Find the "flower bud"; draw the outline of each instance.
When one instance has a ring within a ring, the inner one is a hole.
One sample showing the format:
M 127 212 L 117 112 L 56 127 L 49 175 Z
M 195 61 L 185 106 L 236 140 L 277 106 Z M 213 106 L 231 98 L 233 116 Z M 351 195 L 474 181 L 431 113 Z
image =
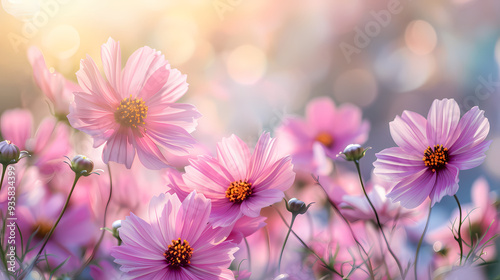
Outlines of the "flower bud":
M 118 240 L 118 244 L 120 245 L 122 241 L 119 235 L 118 229 L 122 227 L 121 226 L 122 220 L 117 220 L 112 223 L 112 233 L 113 237 L 114 237 Z
M 5 140 L 1 142 L 0 143 L 0 163 L 4 165 L 14 164 L 18 162 L 20 159 L 30 155 L 25 151 L 21 152 L 17 146 L 10 141 L 9 140 Z
M 371 147 L 365 148 L 358 144 L 350 144 L 338 155 L 343 155 L 345 160 L 350 161 L 357 161 L 363 157 L 368 149 Z
M 288 211 L 295 215 L 301 214 L 305 214 L 310 206 L 314 203 L 315 202 L 313 202 L 308 205 L 306 205 L 303 201 L 299 200 L 296 198 L 292 198 L 286 203 L 286 207 Z
M 93 161 L 85 156 L 81 155 L 76 155 L 71 161 L 70 167 L 77 175 L 88 176 L 91 174 L 94 167 L 94 165 Z

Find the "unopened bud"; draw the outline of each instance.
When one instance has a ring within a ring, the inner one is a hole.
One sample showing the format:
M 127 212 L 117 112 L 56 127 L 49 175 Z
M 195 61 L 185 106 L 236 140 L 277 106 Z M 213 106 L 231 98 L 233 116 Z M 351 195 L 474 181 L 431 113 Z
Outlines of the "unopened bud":
M 9 140 L 5 140 L 1 142 L 0 143 L 0 163 L 4 165 L 14 164 L 24 157 L 29 156 L 29 154 L 25 151 L 21 152 L 17 146 L 10 141 Z
M 71 164 L 67 163 L 70 167 L 77 175 L 88 176 L 93 173 L 92 172 L 94 167 L 94 165 L 93 161 L 89 158 L 85 156 L 81 155 L 77 155 L 71 160 Z
M 287 210 L 293 214 L 297 215 L 298 214 L 305 214 L 310 206 L 314 203 L 315 202 L 313 202 L 308 205 L 306 205 L 303 201 L 299 200 L 296 198 L 291 198 L 286 205 Z
M 372 149 L 369 147 L 364 149 L 361 145 L 357 144 L 349 144 L 344 150 L 343 152 L 339 153 L 339 155 L 341 155 L 348 161 L 357 161 L 363 157 L 368 149 Z

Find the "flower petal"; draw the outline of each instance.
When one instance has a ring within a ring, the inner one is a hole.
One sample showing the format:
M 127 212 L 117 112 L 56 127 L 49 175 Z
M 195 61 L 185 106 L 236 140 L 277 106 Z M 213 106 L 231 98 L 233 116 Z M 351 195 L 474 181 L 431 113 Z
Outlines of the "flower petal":
M 489 132 L 490 126 L 488 119 L 484 117 L 484 111 L 478 109 L 478 107 L 474 107 L 464 114 L 458 125 L 458 127 L 455 133 L 458 134 L 457 139 L 453 145 L 449 148 L 450 152 L 454 154 L 458 154 L 463 152 L 472 147 L 477 145 L 485 140 Z
M 398 115 L 390 124 L 390 132 L 393 139 L 397 145 L 403 149 L 406 153 L 410 153 L 417 156 L 423 156 L 424 152 L 428 145 L 425 135 L 426 120 L 420 115 L 409 111 L 405 111 L 400 119 Z
M 426 133 L 428 140 L 428 146 L 441 145 L 445 147 L 450 147 L 455 142 L 457 135 L 455 134 L 460 118 L 460 110 L 457 102 L 453 99 L 445 99 L 441 100 L 435 100 L 432 104 L 428 114 L 427 121 Z
M 436 179 L 435 187 L 431 192 L 429 196 L 431 199 L 433 205 L 438 202 L 446 195 L 452 196 L 455 195 L 458 190 L 459 186 L 458 184 L 459 180 L 458 178 L 459 170 L 458 168 L 452 165 L 448 165 L 445 169 L 439 170 Z
M 492 141 L 485 141 L 474 147 L 467 150 L 462 150 L 462 153 L 456 155 L 452 155 L 450 159 L 450 164 L 457 166 L 460 170 L 464 170 L 473 168 L 478 166 L 483 163 L 483 162 L 486 157 L 485 153 L 488 149 Z
M 241 211 L 245 216 L 254 217 L 258 217 L 262 208 L 266 207 L 275 203 L 283 199 L 284 195 L 283 191 L 276 189 L 268 189 L 261 191 L 257 192 L 251 195 L 249 199 L 243 201 L 241 205 Z
M 412 209 L 417 207 L 424 202 L 431 192 L 435 186 L 437 174 L 432 172 L 427 169 L 424 169 L 405 178 L 398 183 L 391 191 L 387 196 L 395 202 L 400 202 L 403 207 Z
M 109 161 L 113 161 L 118 163 L 125 164 L 128 169 L 130 169 L 132 165 L 136 152 L 133 143 L 133 138 L 132 134 L 130 130 L 122 128 L 110 138 L 108 140 L 103 150 L 103 154 L 102 156 L 104 163 L 108 163 Z
M 233 134 L 228 138 L 223 138 L 221 142 L 217 144 L 217 157 L 220 164 L 226 167 L 231 174 L 235 180 L 246 180 L 247 172 L 247 168 L 249 161 L 250 156 L 250 152 L 247 145 L 239 138 Z
M 377 160 L 373 164 L 375 168 L 373 173 L 379 176 L 388 181 L 398 181 L 410 175 L 421 171 L 422 170 L 427 169 L 421 157 L 419 157 L 405 153 L 405 151 L 398 147 L 393 147 L 385 149 L 379 153 L 376 154 Z
M 109 38 L 106 44 L 103 44 L 101 48 L 101 55 L 102 63 L 105 75 L 110 84 L 113 88 L 115 92 L 121 92 L 121 51 L 119 42 L 114 41 L 112 38 Z

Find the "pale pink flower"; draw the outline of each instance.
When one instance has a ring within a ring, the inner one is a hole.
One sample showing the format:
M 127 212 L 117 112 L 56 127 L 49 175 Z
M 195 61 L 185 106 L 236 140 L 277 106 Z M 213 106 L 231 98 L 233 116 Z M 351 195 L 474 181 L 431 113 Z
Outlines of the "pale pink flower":
M 38 127 L 35 134 L 33 130 L 34 123 L 32 115 L 30 111 L 22 109 L 12 109 L 4 112 L 1 117 L 1 133 L 4 138 L 10 140 L 22 150 L 26 150 L 30 153 L 32 162 L 40 169 L 40 173 L 47 176 L 51 176 L 55 172 L 60 170 L 64 166 L 63 162 L 64 156 L 68 155 L 72 148 L 69 139 L 69 127 L 61 122 L 58 123 L 55 118 L 51 117 L 45 118 Z
M 62 75 L 59 73 L 47 68 L 42 52 L 36 47 L 33 46 L 28 49 L 28 58 L 33 69 L 33 76 L 37 85 L 51 102 L 52 102 L 56 116 L 66 116 L 69 112 L 69 105 L 73 98 L 73 92 L 81 91 L 81 88 L 76 84 L 68 80 Z
M 465 221 L 462 225 L 461 230 L 462 237 L 465 243 L 469 244 L 473 244 L 474 248 L 470 259 L 476 257 L 483 252 L 482 259 L 488 261 L 493 260 L 496 255 L 495 241 L 490 241 L 500 230 L 500 224 L 498 220 L 499 216 L 495 204 L 496 200 L 490 191 L 487 181 L 483 178 L 479 178 L 473 184 L 471 192 L 472 204 L 462 205 L 462 216 Z M 458 224 L 459 214 L 457 208 L 451 216 L 450 223 L 446 223 L 441 227 L 429 233 L 427 239 L 432 245 L 436 253 L 435 257 L 435 261 L 438 266 L 449 265 L 456 265 L 459 261 L 460 248 L 451 231 L 450 227 L 453 223 L 455 235 L 458 230 Z M 464 256 L 468 255 L 470 251 L 470 246 L 464 245 Z
M 413 211 L 402 207 L 399 202 L 392 202 L 386 196 L 386 189 L 379 185 L 374 185 L 372 189 L 367 194 L 376 210 L 381 224 L 385 224 L 389 222 L 400 222 L 417 214 Z M 344 195 L 340 204 L 339 207 L 343 215 L 352 222 L 360 220 L 370 220 L 376 222 L 375 215 L 365 195 Z
M 456 101 L 452 99 L 434 100 L 426 118 L 414 112 L 404 111 L 401 117 L 397 116 L 394 121 L 390 123 L 391 136 L 398 146 L 386 149 L 377 154 L 374 173 L 387 181 L 391 182 L 395 185 L 387 196 L 396 201 L 400 201 L 402 206 L 409 208 L 414 208 L 420 205 L 429 196 L 433 205 L 447 195 L 454 196 L 458 190 L 459 171 L 473 168 L 481 164 L 485 157 L 485 153 L 492 141 L 485 141 L 490 127 L 488 119 L 484 117 L 484 112 L 476 106 L 467 112 L 460 119 L 460 110 Z
M 122 223 L 118 233 L 124 244 L 112 249 L 111 254 L 124 272 L 123 279 L 235 279 L 232 271 L 228 269 L 233 259 L 233 255 L 238 249 L 236 245 L 225 240 L 231 231 L 231 227 L 213 228 L 209 221 L 211 206 L 210 200 L 206 199 L 203 195 L 193 192 L 181 203 L 177 195 L 165 194 L 152 198 L 149 207 L 149 222 L 138 217 L 132 213 Z
M 68 118 L 72 126 L 88 134 L 94 138 L 94 148 L 105 144 L 102 157 L 105 163 L 112 161 L 124 164 L 130 169 L 137 153 L 139 159 L 144 166 L 150 169 L 160 169 L 169 166 L 166 154 L 185 155 L 195 142 L 194 138 L 189 134 L 197 127 L 196 119 L 201 116 L 193 105 L 174 103 L 187 92 L 186 76 L 175 69 L 171 69 L 169 64 L 160 53 L 146 46 L 139 49 L 130 56 L 123 70 L 121 68 L 121 53 L 119 43 L 110 38 L 101 48 L 101 55 L 105 75 L 108 80 L 103 79 L 92 58 L 88 56 L 81 61 L 80 69 L 77 73 L 78 82 L 84 91 L 74 93 L 75 100 L 71 105 Z
M 291 162 L 291 158 L 278 153 L 275 139 L 271 138 L 268 132 L 260 136 L 252 155 L 247 145 L 241 139 L 234 135 L 223 139 L 217 146 L 217 158 L 204 155 L 190 161 L 191 165 L 186 167 L 184 177 L 185 187 L 184 191 L 196 190 L 212 200 L 212 218 L 214 225 L 221 226 L 233 225 L 241 216 L 258 217 L 262 208 L 280 201 L 284 197 L 284 193 L 293 183 L 295 176 Z
M 297 117 L 289 117 L 285 119 L 282 126 L 277 130 L 277 134 L 284 147 L 286 153 L 291 153 L 294 166 L 299 170 L 314 172 L 325 168 L 325 163 L 321 151 L 330 158 L 335 159 L 337 154 L 342 151 L 347 145 L 352 143 L 363 144 L 368 137 L 369 125 L 368 121 L 362 121 L 362 113 L 360 109 L 352 105 L 345 104 L 336 109 L 335 103 L 329 97 L 321 97 L 312 100 L 306 107 L 306 115 L 305 120 Z

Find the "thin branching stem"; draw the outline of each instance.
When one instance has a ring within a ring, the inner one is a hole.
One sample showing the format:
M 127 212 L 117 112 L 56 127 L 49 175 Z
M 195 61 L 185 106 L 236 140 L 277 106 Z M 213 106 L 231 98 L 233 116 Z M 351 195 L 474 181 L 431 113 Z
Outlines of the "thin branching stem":
M 382 226 L 377 212 L 368 195 L 365 188 L 362 177 L 360 169 L 359 163 L 356 159 L 354 162 L 356 167 L 361 185 L 363 192 L 369 203 L 375 215 L 376 221 L 379 228 L 385 241 L 388 250 L 396 262 L 399 270 L 403 280 L 404 278 L 405 280 L 405 275 L 403 271 L 402 267 L 398 259 L 392 250 L 386 236 Z
M 459 245 L 460 249 L 460 265 L 462 264 L 463 252 L 463 246 L 462 242 L 463 240 L 461 236 L 462 217 L 462 212 L 461 205 L 456 195 L 454 195 L 454 197 L 457 203 L 459 210 L 459 215 L 458 234 L 458 239 L 456 239 Z

